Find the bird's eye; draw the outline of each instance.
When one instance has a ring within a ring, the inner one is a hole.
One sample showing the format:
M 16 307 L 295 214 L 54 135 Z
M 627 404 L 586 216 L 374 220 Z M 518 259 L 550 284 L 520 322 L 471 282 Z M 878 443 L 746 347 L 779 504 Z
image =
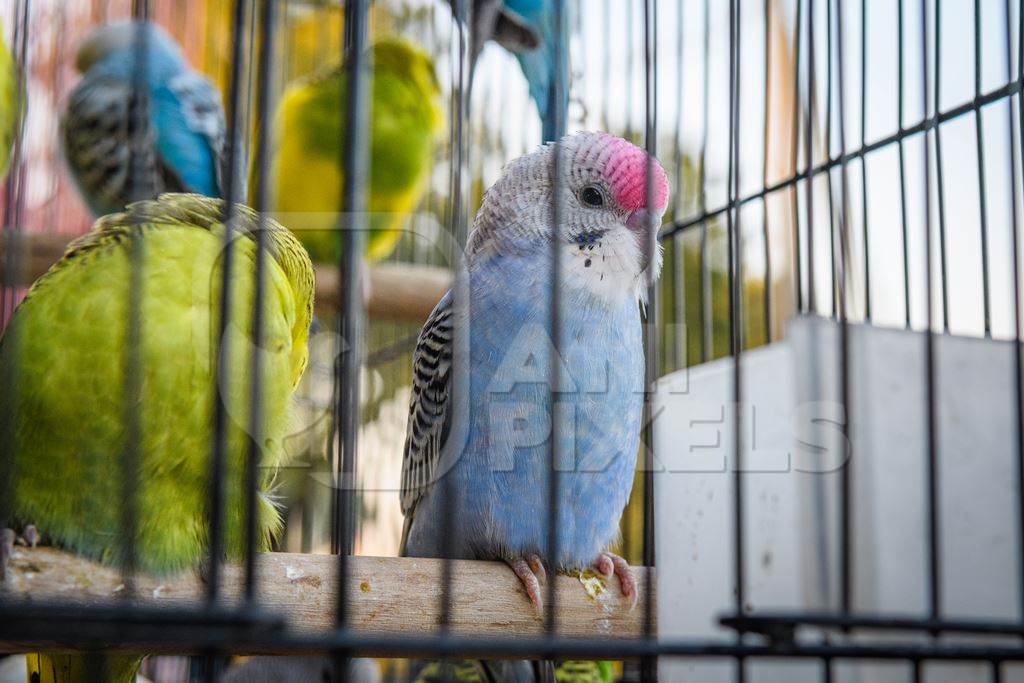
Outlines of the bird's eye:
M 580 195 L 581 200 L 587 205 L 595 207 L 599 207 L 603 205 L 604 201 L 602 193 L 595 186 L 587 186 L 582 191 Z

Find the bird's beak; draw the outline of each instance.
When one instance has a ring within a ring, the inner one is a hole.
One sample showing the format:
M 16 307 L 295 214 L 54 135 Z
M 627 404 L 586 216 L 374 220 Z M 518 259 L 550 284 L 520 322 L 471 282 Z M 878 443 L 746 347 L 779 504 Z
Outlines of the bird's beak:
M 640 208 L 632 212 L 627 218 L 626 226 L 636 237 L 642 253 L 641 270 L 645 270 L 652 260 L 652 252 L 656 247 L 657 220 L 655 216 L 645 208 Z
M 627 219 L 626 224 L 630 230 L 637 234 L 646 234 L 650 230 L 653 223 L 653 215 L 645 208 L 640 208 L 632 212 Z

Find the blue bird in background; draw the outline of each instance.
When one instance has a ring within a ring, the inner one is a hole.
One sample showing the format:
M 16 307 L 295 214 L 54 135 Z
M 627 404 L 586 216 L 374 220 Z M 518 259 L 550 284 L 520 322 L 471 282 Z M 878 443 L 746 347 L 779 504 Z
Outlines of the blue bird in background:
M 531 97 L 537 105 L 541 117 L 543 141 L 547 142 L 559 139 L 564 133 L 569 90 L 568 75 L 568 43 L 563 10 L 563 27 L 558 27 L 555 4 L 560 0 L 505 0 L 506 8 L 522 17 L 539 35 L 539 44 L 536 49 L 516 52 L 515 56 L 528 82 Z M 561 92 L 556 94 L 556 72 L 561 71 Z M 559 40 L 561 45 L 560 52 L 557 47 Z
M 70 95 L 62 122 L 64 149 L 72 174 L 92 211 L 98 216 L 119 211 L 130 201 L 153 198 L 164 192 L 190 192 L 218 198 L 223 196 L 223 162 L 226 135 L 224 111 L 218 91 L 209 79 L 191 68 L 175 41 L 161 28 L 153 23 L 121 22 L 99 27 L 87 36 L 78 49 L 75 66 L 84 76 Z M 136 103 L 145 103 L 148 116 L 136 117 Z M 133 128 L 137 124 L 143 129 L 134 132 L 137 149 L 132 153 Z M 137 86 L 144 90 L 134 97 Z
M 565 132 L 566 111 L 568 107 L 568 44 L 564 10 L 562 26 L 558 26 L 557 3 L 564 0 L 475 0 L 466 4 L 467 22 L 470 28 L 470 84 L 477 58 L 488 40 L 493 40 L 515 56 L 528 83 L 531 97 L 536 104 L 542 121 L 544 142 L 558 140 Z M 560 93 L 555 94 L 556 76 L 560 69 L 562 88 Z M 454 12 L 458 12 L 459 0 L 448 0 Z

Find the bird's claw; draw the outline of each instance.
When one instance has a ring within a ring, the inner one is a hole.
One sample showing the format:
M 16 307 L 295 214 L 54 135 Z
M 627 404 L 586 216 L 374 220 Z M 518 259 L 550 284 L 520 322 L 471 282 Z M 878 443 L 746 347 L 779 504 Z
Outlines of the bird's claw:
M 543 598 L 540 584 L 546 583 L 546 571 L 540 557 L 534 553 L 526 556 L 506 561 L 522 583 L 527 594 L 537 611 L 538 615 L 543 615 Z
M 13 550 L 13 545 L 34 548 L 40 543 L 41 537 L 36 526 L 32 524 L 28 524 L 23 529 L 21 535 L 17 535 L 12 529 L 3 529 L 3 542 L 11 546 L 10 550 Z
M 636 579 L 627 561 L 623 558 L 615 554 L 606 552 L 599 555 L 593 564 L 593 568 L 607 579 L 614 575 L 619 578 L 622 594 L 630 599 L 630 611 L 635 608 L 638 598 L 638 589 Z
M 24 527 L 21 539 L 19 540 L 25 545 L 34 549 L 38 544 L 41 537 L 35 525 L 29 524 Z

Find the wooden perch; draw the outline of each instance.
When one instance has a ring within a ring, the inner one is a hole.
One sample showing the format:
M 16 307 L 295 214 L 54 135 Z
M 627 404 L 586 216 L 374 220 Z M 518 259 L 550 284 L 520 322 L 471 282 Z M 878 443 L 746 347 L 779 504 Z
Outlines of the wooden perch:
M 381 318 L 423 323 L 451 285 L 451 275 L 447 270 L 439 267 L 392 263 L 381 263 L 369 267 L 369 297 L 367 301 L 367 311 L 369 315 Z M 316 302 L 318 310 L 325 311 L 338 310 L 339 273 L 337 268 L 319 264 L 315 266 L 316 282 Z
M 450 286 L 451 276 L 447 270 L 437 267 L 390 263 L 381 263 L 369 267 L 370 292 L 367 302 L 367 312 L 371 317 L 414 322 L 423 322 Z M 0 235 L 0 278 L 4 277 L 8 244 L 14 240 L 17 244 L 18 271 L 12 274 L 16 284 L 28 286 L 62 256 L 66 245 L 74 236 L 45 233 L 19 233 L 12 237 L 12 233 L 5 232 Z M 316 276 L 316 304 L 319 312 L 327 313 L 338 309 L 339 274 L 336 267 L 319 264 L 315 266 Z
M 432 559 L 364 557 L 351 558 L 348 591 L 353 629 L 373 633 L 420 635 L 436 632 L 441 617 L 442 561 Z M 506 565 L 497 562 L 453 561 L 451 632 L 479 636 L 538 636 L 544 633 L 544 621 L 527 597 L 519 581 Z M 260 603 L 287 620 L 289 629 L 303 634 L 332 628 L 336 601 L 336 556 L 266 552 L 258 557 L 258 594 Z M 8 567 L 5 599 L 57 600 L 88 605 L 112 604 L 124 587 L 117 571 L 54 548 L 17 548 Z M 591 576 L 557 576 L 559 634 L 589 638 L 641 636 L 643 629 L 643 610 L 646 569 L 635 569 L 641 595 L 635 608 L 622 596 L 617 578 L 606 580 Z M 198 605 L 204 586 L 195 571 L 158 579 L 139 575 L 136 585 L 139 605 Z M 227 566 L 223 576 L 223 593 L 227 601 L 236 600 L 243 592 L 243 570 L 237 566 Z M 0 642 L 0 651 L 24 651 L 25 644 Z

